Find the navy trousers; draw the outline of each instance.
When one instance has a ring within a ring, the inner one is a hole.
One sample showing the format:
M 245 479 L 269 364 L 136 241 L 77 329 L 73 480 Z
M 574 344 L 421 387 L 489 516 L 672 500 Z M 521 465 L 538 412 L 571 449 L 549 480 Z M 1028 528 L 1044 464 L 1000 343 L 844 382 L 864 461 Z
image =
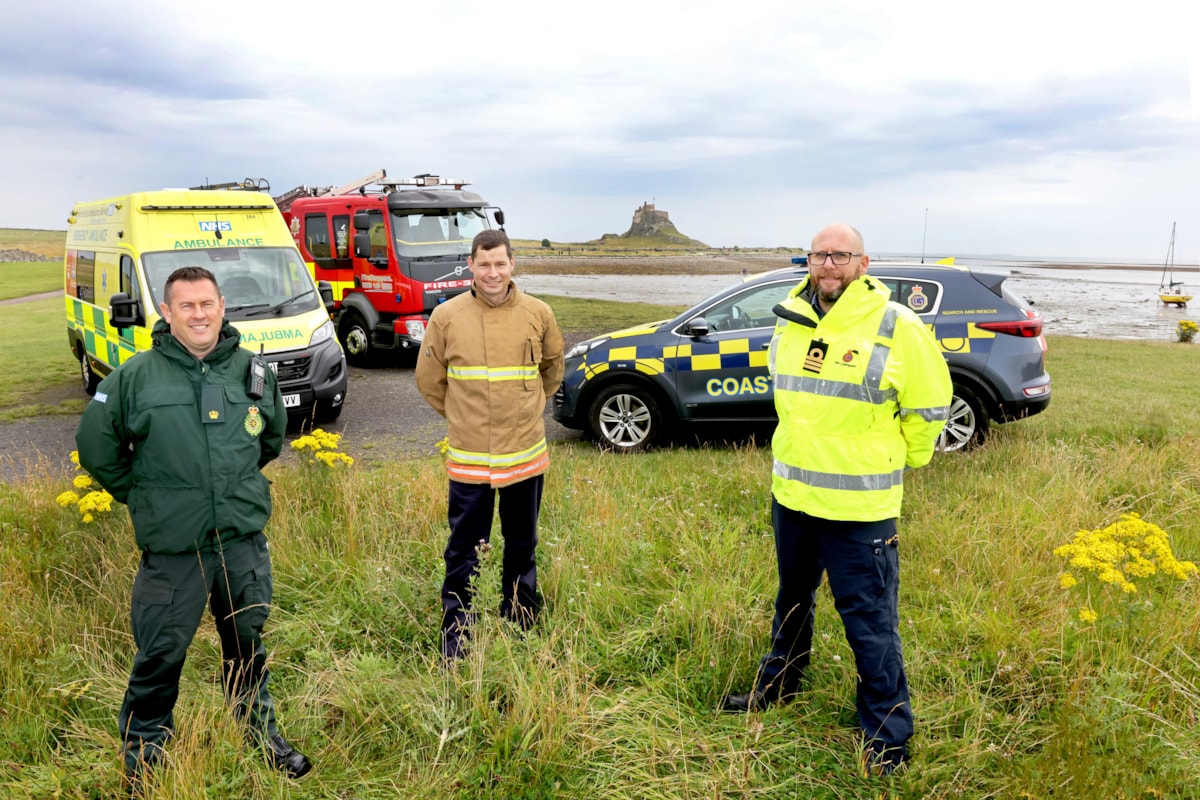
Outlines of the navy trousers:
M 868 522 L 826 520 L 783 507 L 772 497 L 772 516 L 777 556 L 779 584 L 771 635 L 771 648 L 760 665 L 756 688 L 768 700 L 796 693 L 810 659 L 817 590 L 825 573 L 855 659 L 858 678 L 856 707 L 866 743 L 876 749 L 904 748 L 914 729 L 899 632 L 898 601 L 899 575 L 898 543 L 896 519 Z
M 451 533 L 444 555 L 445 577 L 442 587 L 442 652 L 445 657 L 456 658 L 463 656 L 464 639 L 470 626 L 471 582 L 478 573 L 478 546 L 490 541 L 496 495 L 499 494 L 499 516 L 504 544 L 500 615 L 527 630 L 534 623 L 543 602 L 537 588 L 536 560 L 537 526 L 545 476 L 538 475 L 496 490 L 485 484 L 472 484 L 449 481 L 448 519 Z
M 179 682 L 188 649 L 201 620 L 206 604 L 210 607 L 221 644 L 223 664 L 222 679 L 226 700 L 258 738 L 278 733 L 273 703 L 268 691 L 267 654 L 261 638 L 272 595 L 273 581 L 268 545 L 262 533 L 227 544 L 222 552 L 171 555 L 143 552 L 133 588 L 131 610 L 132 633 L 137 648 L 126 694 L 119 715 L 120 730 L 125 743 L 125 768 L 129 774 L 140 772 L 144 764 L 157 762 L 163 744 L 174 732 L 173 710 L 179 694 Z

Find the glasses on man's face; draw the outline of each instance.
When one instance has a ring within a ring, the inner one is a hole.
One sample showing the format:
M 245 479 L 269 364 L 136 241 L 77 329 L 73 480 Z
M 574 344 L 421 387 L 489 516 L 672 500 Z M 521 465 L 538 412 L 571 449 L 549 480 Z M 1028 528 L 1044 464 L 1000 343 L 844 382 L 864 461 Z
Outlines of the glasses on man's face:
M 811 252 L 808 256 L 808 263 L 813 266 L 821 266 L 825 264 L 827 259 L 831 261 L 834 266 L 844 266 L 849 264 L 852 257 L 859 257 L 863 255 L 862 253 L 841 252 Z

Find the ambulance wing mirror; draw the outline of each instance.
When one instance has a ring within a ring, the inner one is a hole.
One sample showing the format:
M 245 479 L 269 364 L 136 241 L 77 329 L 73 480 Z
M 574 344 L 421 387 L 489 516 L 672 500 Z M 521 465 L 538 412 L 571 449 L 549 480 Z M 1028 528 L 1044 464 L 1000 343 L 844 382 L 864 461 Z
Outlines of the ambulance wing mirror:
M 334 307 L 334 303 L 333 290 L 330 282 L 323 280 L 318 282 L 318 293 L 327 311 L 332 311 Z
M 685 325 L 685 334 L 692 337 L 700 337 L 708 335 L 710 331 L 710 325 L 704 317 L 695 317 Z
M 134 326 L 145 326 L 145 320 L 140 301 L 131 297 L 126 293 L 113 294 L 110 300 L 110 324 L 115 328 L 126 328 Z
M 505 219 L 504 213 L 502 209 L 497 208 L 494 212 L 494 217 L 497 224 L 500 229 L 503 230 Z

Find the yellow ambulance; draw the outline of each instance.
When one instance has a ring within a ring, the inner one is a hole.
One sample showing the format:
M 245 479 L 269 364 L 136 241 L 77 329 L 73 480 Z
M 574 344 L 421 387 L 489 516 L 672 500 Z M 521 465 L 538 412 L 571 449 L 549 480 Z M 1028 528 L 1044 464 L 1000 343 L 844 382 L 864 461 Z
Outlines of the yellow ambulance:
M 100 379 L 138 352 L 149 348 L 167 277 L 181 266 L 202 266 L 214 274 L 226 303 L 225 318 L 241 332 L 242 346 L 262 354 L 275 372 L 292 422 L 324 423 L 340 416 L 347 388 L 347 364 L 330 318 L 332 292 L 327 284 L 315 285 L 287 227 L 264 182 L 249 181 L 203 188 L 148 191 L 76 204 L 69 216 L 65 258 L 65 305 L 68 339 L 88 395 L 94 393 Z

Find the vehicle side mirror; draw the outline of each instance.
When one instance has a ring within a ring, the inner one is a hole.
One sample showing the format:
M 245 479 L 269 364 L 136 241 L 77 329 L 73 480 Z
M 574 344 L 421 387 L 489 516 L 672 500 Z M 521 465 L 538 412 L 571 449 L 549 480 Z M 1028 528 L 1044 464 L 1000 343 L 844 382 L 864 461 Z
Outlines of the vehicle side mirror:
M 115 328 L 126 328 L 134 326 L 145 326 L 145 320 L 140 301 L 131 297 L 126 293 L 117 293 L 110 298 L 109 322 Z
M 357 233 L 354 237 L 354 253 L 357 258 L 370 258 L 371 254 L 371 238 L 369 233 Z M 355 219 L 357 228 L 358 216 L 366 217 L 368 215 L 356 215 Z
M 703 317 L 696 317 L 687 324 L 685 331 L 690 337 L 698 337 L 707 335 L 710 331 L 709 322 Z
M 318 293 L 327 311 L 332 311 L 334 306 L 333 290 L 331 284 L 327 281 L 323 280 L 318 282 Z
M 505 221 L 505 217 L 504 213 L 502 209 L 495 209 L 494 216 L 497 224 L 502 230 Z
M 371 215 L 364 212 L 354 214 L 353 219 L 353 225 L 356 231 L 369 231 L 371 227 Z

